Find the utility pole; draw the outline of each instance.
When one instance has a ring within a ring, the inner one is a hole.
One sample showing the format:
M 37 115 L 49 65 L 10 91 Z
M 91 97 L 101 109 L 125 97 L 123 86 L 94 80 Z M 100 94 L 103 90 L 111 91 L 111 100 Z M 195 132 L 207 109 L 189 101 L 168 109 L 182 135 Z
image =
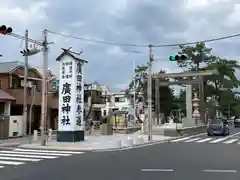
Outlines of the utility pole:
M 230 121 L 231 116 L 231 112 L 230 103 L 228 105 L 228 115 Z
M 135 71 L 135 57 L 133 60 L 133 79 L 134 83 L 133 81 L 134 87 L 133 102 L 133 111 L 134 115 L 133 113 L 134 117 L 134 123 L 136 119 L 136 86 Z
M 43 43 L 43 67 L 44 71 L 42 83 L 42 97 L 41 114 L 41 146 L 45 146 L 46 144 L 45 133 L 46 109 L 47 104 L 46 100 L 47 92 L 47 85 L 48 69 L 48 49 L 47 34 L 47 30 L 44 30 L 43 33 L 44 38 Z
M 160 77 L 157 76 L 155 79 L 155 108 L 156 116 L 157 120 L 156 125 L 159 125 L 160 123 L 160 87 L 159 82 L 160 84 L 159 80 L 160 82 Z
M 36 85 L 33 85 L 33 87 L 31 89 L 32 102 L 31 103 L 29 113 L 29 120 L 30 118 L 29 123 L 30 121 L 29 126 L 29 135 L 31 135 L 32 125 L 32 121 L 33 123 L 32 118 L 33 120 L 32 115 L 32 110 L 35 102 L 36 94 Z M 31 138 L 30 136 L 29 142 L 31 143 Z
M 148 82 L 147 86 L 148 102 L 148 141 L 151 142 L 152 140 L 152 63 L 153 59 L 152 54 L 152 46 L 153 45 L 149 44 L 149 54 L 148 71 Z
M 24 121 L 22 122 L 26 123 L 26 131 L 25 131 L 27 135 L 27 124 L 28 124 L 27 119 L 28 103 L 27 88 L 28 71 L 28 56 L 25 56 L 24 69 L 24 98 L 23 109 L 23 113 Z M 28 30 L 26 30 L 25 33 L 25 49 L 28 49 Z M 29 135 L 30 133 L 30 132 L 28 133 Z

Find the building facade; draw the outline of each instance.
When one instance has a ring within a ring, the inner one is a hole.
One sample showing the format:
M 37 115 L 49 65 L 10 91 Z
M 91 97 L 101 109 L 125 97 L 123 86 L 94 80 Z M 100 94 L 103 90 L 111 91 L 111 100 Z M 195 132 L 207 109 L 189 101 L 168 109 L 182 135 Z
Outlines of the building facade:
M 0 63 L 0 92 L 4 93 L 4 97 L 0 97 L 0 101 L 4 101 L 6 108 L 9 103 L 9 109 L 5 108 L 4 113 L 10 117 L 10 126 L 12 126 L 11 134 L 9 131 L 9 136 L 19 136 L 27 134 L 30 132 L 29 126 L 31 122 L 31 133 L 35 129 L 39 129 L 40 119 L 41 119 L 42 85 L 42 76 L 41 72 L 37 69 L 29 66 L 28 72 L 27 87 L 27 119 L 25 123 L 23 118 L 24 90 L 24 64 L 17 61 L 12 62 L 6 62 Z M 48 85 L 47 108 L 47 123 L 46 128 L 56 128 L 56 118 L 58 109 L 58 105 L 57 100 L 58 100 L 58 96 L 57 92 L 51 92 Z M 49 81 L 51 78 L 51 74 L 49 74 Z M 7 98 L 8 102 L 5 102 Z

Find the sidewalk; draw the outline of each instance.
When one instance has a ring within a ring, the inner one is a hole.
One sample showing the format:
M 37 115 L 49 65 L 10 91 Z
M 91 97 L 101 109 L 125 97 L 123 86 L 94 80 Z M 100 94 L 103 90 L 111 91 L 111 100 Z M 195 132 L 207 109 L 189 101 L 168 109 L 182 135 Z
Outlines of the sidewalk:
M 40 146 L 40 143 L 26 144 L 22 144 L 18 146 L 22 148 L 39 149 L 60 150 L 73 150 L 86 151 L 107 150 L 119 149 L 123 148 L 136 146 L 143 145 L 148 143 L 148 136 L 146 135 L 142 135 L 141 133 L 137 132 L 138 133 L 130 134 L 116 134 L 109 136 L 99 136 L 101 135 L 95 136 L 86 136 L 84 141 L 72 143 L 62 142 L 58 142 L 54 139 L 50 141 L 48 141 L 46 146 Z M 172 139 L 172 137 L 166 137 L 162 135 L 153 135 L 153 143 L 156 142 L 164 141 Z

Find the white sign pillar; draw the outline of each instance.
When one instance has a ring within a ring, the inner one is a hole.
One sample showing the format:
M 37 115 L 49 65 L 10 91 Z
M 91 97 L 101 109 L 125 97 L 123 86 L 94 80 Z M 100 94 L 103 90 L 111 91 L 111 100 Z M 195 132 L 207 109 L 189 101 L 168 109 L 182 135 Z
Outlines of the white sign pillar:
M 85 129 L 84 118 L 84 73 L 83 68 L 85 61 L 75 57 L 75 56 L 68 51 L 64 51 L 65 55 L 61 55 L 56 59 L 60 61 L 60 70 L 59 93 L 59 109 L 58 124 L 57 141 L 62 142 L 69 142 L 84 141 L 84 134 Z

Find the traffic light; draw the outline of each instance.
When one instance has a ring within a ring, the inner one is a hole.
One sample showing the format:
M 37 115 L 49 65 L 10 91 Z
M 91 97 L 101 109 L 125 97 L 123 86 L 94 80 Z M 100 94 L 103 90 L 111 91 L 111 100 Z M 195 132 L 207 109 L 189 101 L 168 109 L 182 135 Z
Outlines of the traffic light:
M 30 49 L 26 49 L 19 52 L 24 56 L 30 56 L 38 53 L 42 50 L 38 48 L 34 48 Z
M 171 56 L 170 55 L 169 60 L 172 61 L 184 61 L 188 59 L 187 55 L 183 54 L 179 54 L 181 55 Z
M 0 34 L 6 35 L 12 33 L 13 29 L 10 27 L 6 27 L 5 25 L 1 25 L 3 26 L 0 26 Z
M 53 91 L 57 91 L 58 87 L 58 82 L 56 78 L 55 78 L 51 80 L 51 90 Z

